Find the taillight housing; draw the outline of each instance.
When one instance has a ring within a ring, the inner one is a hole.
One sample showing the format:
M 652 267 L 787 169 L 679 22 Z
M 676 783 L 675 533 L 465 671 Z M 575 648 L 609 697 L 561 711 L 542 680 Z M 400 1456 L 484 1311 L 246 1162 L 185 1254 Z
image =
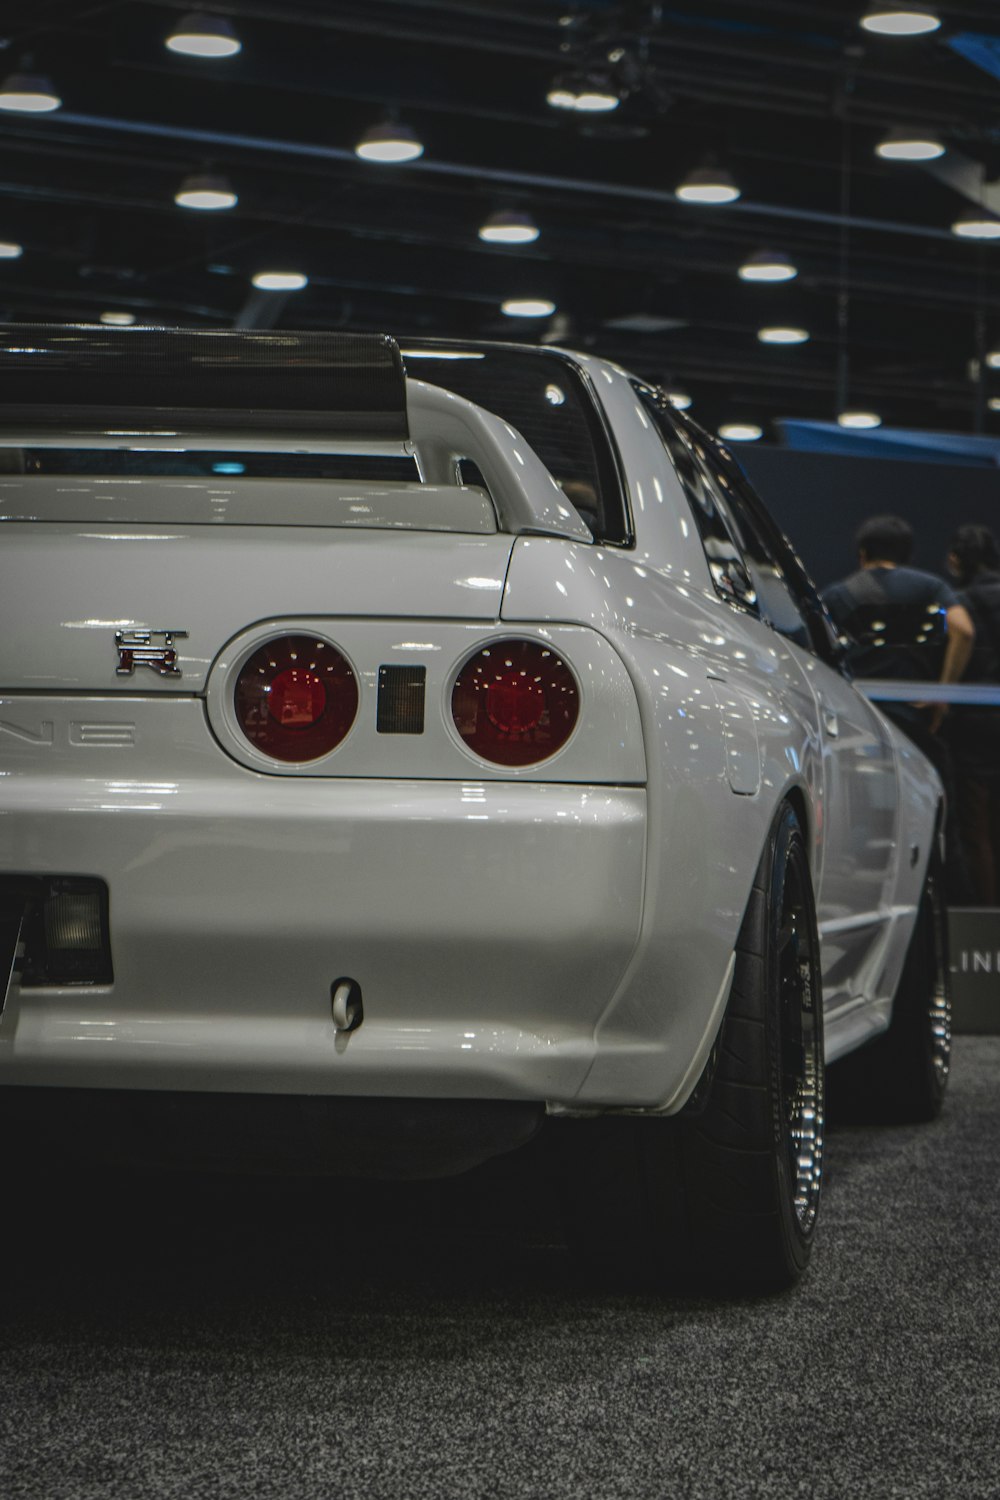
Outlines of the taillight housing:
M 237 722 L 249 742 L 259 751 L 280 761 L 299 763 L 315 760 L 331 752 L 345 739 L 357 716 L 359 697 L 357 679 L 348 661 L 332 644 L 309 634 L 290 634 L 274 638 L 258 648 L 244 663 L 236 681 L 234 703 Z
M 464 663 L 455 681 L 452 694 L 452 713 L 455 726 L 464 743 L 482 758 L 500 765 L 520 767 L 546 761 L 566 744 L 575 729 L 579 714 L 579 691 L 573 673 L 552 648 L 537 640 L 503 640 L 484 646 Z

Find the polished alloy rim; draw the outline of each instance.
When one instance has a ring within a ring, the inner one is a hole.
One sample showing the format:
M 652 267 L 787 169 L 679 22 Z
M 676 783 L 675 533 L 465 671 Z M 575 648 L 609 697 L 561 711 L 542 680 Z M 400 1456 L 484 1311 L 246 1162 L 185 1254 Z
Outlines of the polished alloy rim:
M 948 973 L 946 933 L 946 912 L 940 888 L 934 877 L 930 875 L 924 899 L 928 903 L 927 938 L 928 1012 L 931 1063 L 942 1090 L 946 1084 L 950 1069 L 951 1043 L 951 1004 Z
M 791 1176 L 793 1206 L 801 1232 L 810 1233 L 817 1215 L 822 1173 L 824 1121 L 823 1062 L 817 1013 L 816 954 L 797 860 L 787 862 L 782 912 L 778 938 L 778 974 L 782 1027 L 781 1110 Z

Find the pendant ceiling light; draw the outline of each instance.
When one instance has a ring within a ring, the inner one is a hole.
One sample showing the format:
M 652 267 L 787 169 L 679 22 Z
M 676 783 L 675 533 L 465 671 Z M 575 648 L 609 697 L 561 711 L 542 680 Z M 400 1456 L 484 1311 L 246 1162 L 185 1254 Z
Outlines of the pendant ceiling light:
M 881 426 L 881 417 L 872 411 L 854 410 L 841 412 L 837 417 L 838 425 L 845 429 L 868 430 L 876 429 Z
M 734 202 L 742 195 L 730 173 L 716 165 L 707 164 L 693 170 L 676 189 L 676 196 L 684 201 L 712 205 L 722 205 Z
M 231 24 L 227 19 L 203 13 L 190 13 L 184 17 L 166 39 L 167 48 L 177 53 L 204 58 L 217 59 L 233 56 L 241 51 L 241 44 Z
M 622 99 L 606 76 L 597 74 L 571 73 L 560 76 L 554 80 L 546 96 L 548 104 L 555 108 L 583 113 L 608 113 L 618 108 Z
M 930 33 L 938 29 L 942 23 L 937 14 L 925 6 L 910 5 L 873 4 L 861 21 L 862 27 L 870 32 L 894 36 L 910 36 Z
M 206 173 L 191 175 L 185 178 L 175 196 L 175 201 L 179 206 L 200 211 L 218 211 L 234 207 L 239 200 L 227 177 Z
M 759 329 L 757 336 L 760 342 L 770 344 L 793 345 L 803 344 L 808 341 L 810 336 L 807 330 L 798 327 L 778 326 L 770 326 Z
M 355 148 L 356 155 L 365 160 L 384 163 L 400 163 L 415 160 L 423 154 L 424 148 L 413 130 L 408 126 L 388 121 L 368 129 Z
M 741 442 L 746 441 L 755 441 L 760 439 L 762 435 L 762 429 L 757 423 L 741 422 L 723 424 L 718 430 L 719 434 L 724 440 Z
M 915 130 L 893 129 L 876 147 L 876 153 L 885 160 L 924 161 L 940 158 L 945 152 L 945 146 L 931 133 Z
M 742 280 L 775 283 L 794 279 L 799 272 L 788 256 L 782 252 L 762 251 L 755 252 L 739 269 L 739 275 Z
M 309 279 L 302 273 L 290 271 L 263 271 L 254 275 L 252 279 L 252 285 L 259 290 L 288 292 L 300 290 L 306 287 Z
M 1000 219 L 989 217 L 981 213 L 971 214 L 953 223 L 951 227 L 953 233 L 960 237 L 983 240 L 991 240 L 1000 238 Z
M 100 323 L 107 326 L 131 326 L 135 324 L 136 318 L 132 312 L 109 310 L 100 313 L 99 318 Z
M 26 71 L 8 75 L 0 86 L 0 109 L 17 113 L 47 113 L 60 108 L 62 101 L 48 77 Z
M 12 241 L 0 241 L 0 260 L 7 260 L 20 258 L 23 253 L 23 247 L 20 243 Z
M 513 317 L 535 318 L 548 316 L 555 312 L 555 304 L 551 300 L 543 298 L 512 298 L 504 301 L 501 306 L 501 310 L 505 315 Z
M 684 391 L 676 390 L 668 390 L 666 393 L 667 399 L 672 407 L 679 410 L 687 410 L 692 404 L 692 397 Z
M 512 210 L 495 212 L 478 231 L 479 239 L 489 243 L 518 244 L 532 243 L 539 238 L 540 231 L 527 213 Z

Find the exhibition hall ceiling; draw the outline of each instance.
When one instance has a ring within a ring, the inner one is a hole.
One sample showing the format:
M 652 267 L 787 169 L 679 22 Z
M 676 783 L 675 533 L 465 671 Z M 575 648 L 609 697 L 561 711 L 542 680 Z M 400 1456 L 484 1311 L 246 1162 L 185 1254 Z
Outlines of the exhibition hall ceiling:
M 230 57 L 202 57 L 167 47 L 168 39 L 214 26 L 189 20 L 190 5 L 152 0 L 5 0 L 0 18 L 0 318 L 17 321 L 93 321 L 109 313 L 167 326 L 378 330 L 408 336 L 548 341 L 596 352 L 692 396 L 692 413 L 710 426 L 795 417 L 833 419 L 846 409 L 875 411 L 886 424 L 998 432 L 1000 352 L 1000 238 L 966 237 L 952 226 L 973 220 L 1000 234 L 1000 9 L 994 0 L 915 4 L 942 24 L 915 35 L 889 35 L 863 27 L 870 0 L 641 0 L 239 0 L 211 7 L 215 28 L 240 44 Z M 423 153 L 407 163 L 361 160 L 354 149 L 374 126 L 412 132 Z M 56 108 L 12 109 L 10 74 L 40 78 Z M 478 232 L 497 213 L 539 229 L 527 243 L 487 243 Z M 185 208 L 174 200 L 188 177 L 209 177 L 223 207 Z M 784 280 L 742 280 L 739 268 L 764 251 L 798 273 Z M 693 182 L 739 190 L 729 203 L 685 201 Z M 261 272 L 295 273 L 305 285 L 269 291 L 252 284 Z M 530 299 L 554 309 L 519 318 L 501 311 L 508 299 Z M 886 159 L 877 152 L 891 134 L 923 160 Z M 798 343 L 760 341 L 766 328 L 805 333 Z

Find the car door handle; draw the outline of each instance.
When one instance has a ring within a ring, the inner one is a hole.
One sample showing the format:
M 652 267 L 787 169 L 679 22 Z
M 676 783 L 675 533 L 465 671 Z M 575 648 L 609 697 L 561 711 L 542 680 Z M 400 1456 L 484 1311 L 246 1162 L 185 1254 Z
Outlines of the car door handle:
M 822 717 L 825 730 L 832 737 L 839 735 L 839 727 L 836 713 L 832 710 L 824 706 L 822 710 Z

